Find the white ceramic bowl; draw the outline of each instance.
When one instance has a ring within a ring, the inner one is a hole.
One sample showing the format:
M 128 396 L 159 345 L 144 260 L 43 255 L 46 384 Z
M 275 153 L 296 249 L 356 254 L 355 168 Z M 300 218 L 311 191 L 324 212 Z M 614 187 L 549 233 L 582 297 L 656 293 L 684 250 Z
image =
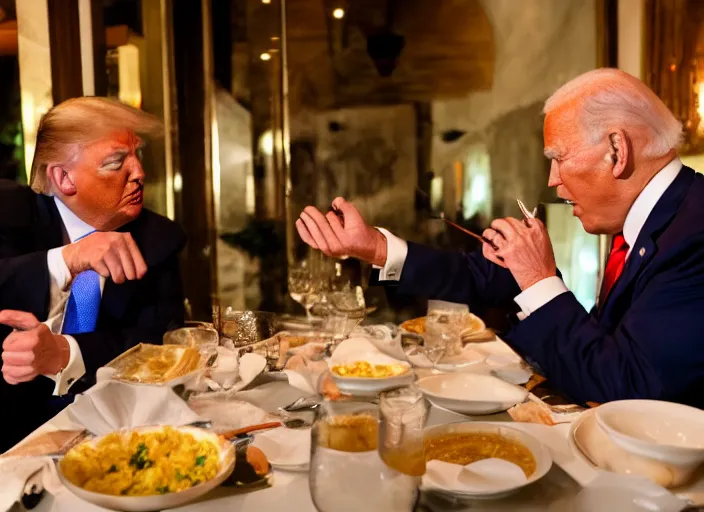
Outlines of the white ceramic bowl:
M 484 492 L 468 492 L 461 490 L 452 490 L 429 487 L 424 482 L 423 487 L 427 490 L 454 497 L 467 498 L 497 498 L 512 494 L 521 488 L 540 480 L 552 468 L 552 459 L 548 448 L 534 437 L 520 430 L 499 424 L 476 422 L 461 422 L 434 426 L 425 429 L 424 434 L 426 438 L 456 433 L 465 433 L 484 432 L 496 434 L 519 442 L 531 452 L 536 461 L 536 469 L 525 482 L 518 485 L 513 484 L 501 489 Z
M 341 392 L 355 396 L 373 396 L 383 391 L 411 384 L 414 379 L 414 374 L 410 369 L 405 373 L 394 377 L 380 378 L 350 377 L 341 377 L 332 372 L 334 381 Z
M 63 474 L 61 463 L 58 464 L 58 471 L 61 482 L 67 489 L 80 498 L 95 505 L 109 509 L 133 512 L 146 512 L 174 508 L 190 502 L 204 495 L 218 486 L 229 477 L 235 467 L 235 454 L 234 445 L 214 434 L 205 430 L 189 427 L 173 427 L 177 430 L 190 433 L 198 440 L 209 439 L 220 447 L 220 470 L 214 478 L 203 483 L 182 491 L 150 496 L 118 496 L 88 491 L 71 483 Z M 134 430 L 142 432 L 160 431 L 163 427 L 145 427 Z M 100 437 L 87 442 L 96 443 L 102 438 Z
M 494 376 L 469 373 L 449 373 L 424 378 L 417 381 L 417 385 L 428 399 L 435 405 L 458 413 L 479 415 L 493 413 L 506 410 L 515 405 L 524 401 L 529 393 L 526 389 L 508 383 Z
M 652 400 L 624 400 L 612 402 L 599 406 L 595 413 L 597 423 L 617 445 L 632 453 L 679 466 L 695 466 L 704 461 L 704 411 L 684 405 L 668 402 Z

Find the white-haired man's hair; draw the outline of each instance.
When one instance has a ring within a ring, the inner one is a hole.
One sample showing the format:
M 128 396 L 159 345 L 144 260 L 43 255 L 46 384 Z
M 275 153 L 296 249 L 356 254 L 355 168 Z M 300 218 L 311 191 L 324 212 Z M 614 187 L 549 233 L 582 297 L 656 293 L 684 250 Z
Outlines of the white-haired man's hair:
M 682 125 L 656 94 L 642 82 L 628 73 L 613 68 L 604 68 L 590 71 L 579 76 L 559 88 L 545 103 L 544 110 L 545 115 L 558 111 L 570 104 L 574 104 L 590 141 L 595 144 L 605 137 L 608 131 L 619 128 L 627 131 L 629 126 L 644 128 L 649 134 L 649 141 L 642 153 L 644 157 L 655 158 L 665 155 L 680 144 L 682 137 Z
M 35 192 L 50 195 L 52 191 L 46 170 L 50 164 L 65 165 L 73 155 L 71 150 L 119 131 L 130 130 L 139 135 L 153 138 L 161 136 L 163 132 L 163 124 L 157 117 L 109 98 L 97 97 L 80 97 L 67 100 L 53 107 L 41 118 L 37 132 L 35 152 L 31 170 L 30 185 Z

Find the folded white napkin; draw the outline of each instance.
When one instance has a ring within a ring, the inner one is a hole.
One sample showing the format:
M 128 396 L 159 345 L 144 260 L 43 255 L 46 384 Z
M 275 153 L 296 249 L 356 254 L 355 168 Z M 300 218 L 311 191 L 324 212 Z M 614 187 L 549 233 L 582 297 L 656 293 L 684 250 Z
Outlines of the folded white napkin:
M 25 493 L 39 492 L 43 488 L 46 492 L 54 493 L 61 488 L 61 485 L 54 462 L 49 457 L 8 457 L 0 459 L 0 507 L 0 512 L 5 512 L 11 509 L 15 503 L 19 501 Z M 36 490 L 31 488 L 36 485 Z
M 139 386 L 113 381 L 107 381 L 99 384 L 84 394 L 77 397 L 75 401 L 67 410 L 70 420 L 96 435 L 103 435 L 119 429 L 126 429 L 149 425 L 184 425 L 200 419 L 197 413 L 191 410 L 184 401 L 169 388 L 163 387 Z

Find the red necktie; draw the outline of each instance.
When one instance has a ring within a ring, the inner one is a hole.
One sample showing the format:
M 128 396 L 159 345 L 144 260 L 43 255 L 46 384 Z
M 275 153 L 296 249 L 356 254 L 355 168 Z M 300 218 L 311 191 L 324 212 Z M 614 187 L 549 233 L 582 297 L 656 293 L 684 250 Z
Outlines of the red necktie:
M 605 269 L 601 297 L 601 304 L 605 301 L 609 293 L 618 279 L 622 272 L 624 267 L 629 247 L 625 240 L 623 234 L 618 234 L 613 237 L 612 247 Z

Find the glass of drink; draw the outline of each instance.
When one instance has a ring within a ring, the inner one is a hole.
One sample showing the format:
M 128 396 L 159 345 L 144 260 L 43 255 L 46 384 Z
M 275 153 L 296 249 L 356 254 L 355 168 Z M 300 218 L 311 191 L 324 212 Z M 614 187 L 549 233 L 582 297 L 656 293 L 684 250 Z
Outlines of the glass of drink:
M 369 401 L 351 397 L 342 397 L 335 400 L 325 399 L 317 409 L 312 432 L 310 478 L 310 489 L 313 502 L 318 512 L 408 512 L 412 510 L 418 495 L 418 477 L 403 471 L 407 470 L 402 462 L 394 463 L 403 470 L 386 464 L 380 455 L 380 415 L 379 406 Z M 418 471 L 416 463 L 414 469 Z

